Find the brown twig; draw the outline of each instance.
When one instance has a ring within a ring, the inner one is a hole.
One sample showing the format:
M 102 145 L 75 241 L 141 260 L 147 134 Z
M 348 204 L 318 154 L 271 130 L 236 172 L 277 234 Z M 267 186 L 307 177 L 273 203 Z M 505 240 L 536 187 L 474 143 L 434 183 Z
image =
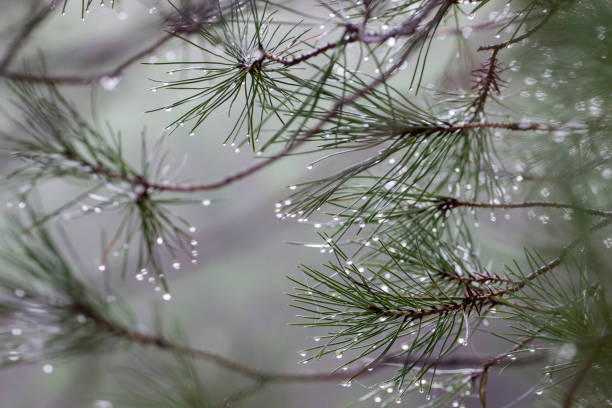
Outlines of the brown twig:
M 489 58 L 485 66 L 475 70 L 471 73 L 476 77 L 476 82 L 473 89 L 479 89 L 479 93 L 473 104 L 472 109 L 473 110 L 470 122 L 477 120 L 479 113 L 483 110 L 487 100 L 491 93 L 495 93 L 499 95 L 502 92 L 500 88 L 503 82 L 500 76 L 501 66 L 497 58 L 497 55 L 500 49 L 494 49 Z
M 602 217 L 612 217 L 612 211 L 608 210 L 588 208 L 582 207 L 567 203 L 544 201 L 533 201 L 517 202 L 497 203 L 475 202 L 458 200 L 453 198 L 440 200 L 443 204 L 442 210 L 449 210 L 460 207 L 475 208 L 498 209 L 515 209 L 539 207 L 544 208 L 548 208 L 569 209 L 586 213 L 592 215 Z
M 503 49 L 511 45 L 519 42 L 528 37 L 545 25 L 548 20 L 553 13 L 552 9 L 542 20 L 531 29 L 521 35 L 511 38 L 504 42 L 492 45 L 479 47 L 477 51 L 482 51 L 491 50 L 492 52 L 484 66 L 473 71 L 473 75 L 476 76 L 476 83 L 474 88 L 479 90 L 478 95 L 471 106 L 472 112 L 470 122 L 476 121 L 479 115 L 484 109 L 485 104 L 492 93 L 501 94 L 500 86 L 504 83 L 499 74 L 502 70 L 498 57 L 498 53 Z

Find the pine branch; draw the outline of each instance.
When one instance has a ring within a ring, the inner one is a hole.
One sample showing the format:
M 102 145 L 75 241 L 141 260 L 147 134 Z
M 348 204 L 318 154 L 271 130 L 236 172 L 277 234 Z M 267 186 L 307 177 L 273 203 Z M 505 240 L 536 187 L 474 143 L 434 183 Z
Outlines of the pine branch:
M 499 298 L 518 292 L 526 286 L 528 282 L 533 280 L 561 265 L 568 252 L 575 248 L 578 244 L 597 230 L 604 228 L 612 223 L 612 219 L 608 218 L 590 228 L 569 244 L 563 248 L 560 255 L 526 276 L 523 280 L 506 289 L 491 291 L 480 294 L 475 294 L 457 302 L 448 303 L 438 307 L 433 307 L 427 310 L 422 309 L 418 310 L 394 310 L 388 309 L 374 305 L 368 305 L 367 310 L 375 314 L 395 319 L 402 318 L 406 318 L 410 320 L 422 319 L 426 317 L 464 310 L 468 313 L 475 309 L 479 312 L 486 305 L 493 306 L 499 303 Z
M 463 368 L 478 367 L 488 363 L 488 367 L 498 364 L 503 358 L 499 358 L 493 362 L 491 357 L 468 357 L 460 356 L 449 358 L 426 359 L 401 356 L 391 356 L 377 361 L 373 364 L 368 364 L 354 369 L 317 373 L 279 373 L 263 371 L 249 367 L 240 362 L 230 359 L 208 351 L 174 343 L 159 335 L 146 334 L 128 329 L 97 315 L 96 312 L 84 305 L 74 304 L 75 310 L 85 316 L 102 329 L 117 337 L 129 342 L 143 346 L 152 346 L 168 352 L 177 353 L 198 359 L 210 362 L 223 368 L 246 377 L 252 378 L 260 383 L 313 382 L 340 381 L 350 378 L 352 379 L 369 375 L 374 367 L 383 367 L 389 364 L 402 364 L 411 363 L 424 366 L 435 366 L 441 368 Z M 524 363 L 536 362 L 534 358 Z

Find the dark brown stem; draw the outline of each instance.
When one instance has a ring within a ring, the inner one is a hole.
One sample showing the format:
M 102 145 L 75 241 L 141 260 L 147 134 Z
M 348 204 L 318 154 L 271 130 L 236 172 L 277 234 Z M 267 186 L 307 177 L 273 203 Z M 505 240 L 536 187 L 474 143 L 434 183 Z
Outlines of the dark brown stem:
M 311 51 L 298 56 L 289 58 L 276 55 L 266 51 L 260 43 L 260 51 L 262 54 L 262 58 L 277 62 L 287 67 L 293 66 L 308 60 L 330 50 L 359 40 L 361 38 L 357 34 L 357 30 L 354 26 L 349 25 L 340 39 L 326 44 Z
M 499 75 L 501 68 L 497 58 L 497 56 L 499 49 L 494 49 L 489 58 L 485 67 L 476 70 L 472 73 L 477 77 L 475 87 L 479 90 L 479 94 L 473 104 L 473 110 L 470 122 L 476 121 L 480 112 L 482 112 L 489 96 L 493 92 L 500 95 L 500 85 L 502 81 Z
M 612 217 L 612 211 L 599 209 L 586 208 L 567 203 L 539 201 L 531 201 L 508 203 L 498 203 L 474 202 L 451 199 L 448 209 L 460 207 L 476 208 L 499 209 L 514 209 L 538 207 L 547 208 L 569 209 L 586 213 L 592 215 L 602 217 Z
M 553 13 L 552 9 L 538 24 L 523 34 L 512 38 L 507 41 L 493 45 L 479 47 L 478 51 L 492 50 L 492 52 L 486 64 L 483 68 L 478 69 L 473 72 L 477 79 L 475 87 L 479 89 L 479 93 L 472 105 L 473 110 L 470 122 L 476 121 L 479 115 L 484 109 L 484 107 L 490 95 L 494 92 L 500 94 L 500 86 L 503 82 L 499 74 L 502 69 L 498 60 L 498 53 L 503 49 L 528 37 L 545 25 L 548 20 Z

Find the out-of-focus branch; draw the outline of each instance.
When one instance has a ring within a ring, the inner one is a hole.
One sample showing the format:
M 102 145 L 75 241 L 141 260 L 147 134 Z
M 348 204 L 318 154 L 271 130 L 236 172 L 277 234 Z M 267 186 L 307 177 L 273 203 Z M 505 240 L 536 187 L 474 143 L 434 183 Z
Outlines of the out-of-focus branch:
M 49 16 L 56 6 L 57 0 L 53 0 L 37 11 L 35 11 L 34 15 L 25 23 L 23 25 L 7 48 L 6 52 L 0 60 L 0 75 L 6 76 L 6 71 L 20 50 L 27 42 L 38 26 Z
M 174 343 L 160 335 L 151 335 L 128 329 L 106 319 L 87 306 L 78 303 L 74 305 L 76 311 L 87 318 L 103 330 L 119 338 L 134 344 L 155 347 L 170 352 L 179 353 L 197 359 L 210 362 L 218 366 L 262 383 L 271 382 L 281 383 L 296 382 L 315 382 L 338 381 L 372 374 L 372 368 L 400 364 L 413 364 L 417 366 L 435 366 L 439 368 L 454 369 L 470 369 L 482 367 L 487 364 L 491 366 L 500 362 L 501 358 L 485 357 L 461 356 L 434 358 L 421 358 L 413 356 L 394 355 L 385 357 L 375 362 L 351 369 L 328 372 L 302 373 L 289 373 L 269 372 L 252 368 L 238 361 L 233 360 L 208 351 Z M 526 360 L 522 363 L 532 363 L 536 360 L 535 355 L 533 359 Z
M 173 33 L 165 33 L 162 37 L 148 47 L 129 57 L 115 67 L 108 71 L 89 75 L 71 75 L 63 76 L 41 75 L 25 73 L 9 72 L 0 72 L 0 76 L 9 79 L 17 81 L 37 82 L 42 83 L 62 85 L 86 85 L 94 83 L 105 77 L 116 77 L 121 75 L 124 70 L 139 60 L 153 53 L 172 39 L 176 35 Z

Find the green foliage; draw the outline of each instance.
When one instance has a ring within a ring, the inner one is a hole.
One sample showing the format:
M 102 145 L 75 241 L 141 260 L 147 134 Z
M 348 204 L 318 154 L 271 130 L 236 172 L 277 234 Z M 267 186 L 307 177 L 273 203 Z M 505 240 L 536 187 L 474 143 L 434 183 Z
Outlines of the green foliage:
M 17 38 L 0 63 L 0 74 L 18 81 L 10 84 L 19 113 L 1 139 L 13 167 L 6 175 L 7 185 L 26 184 L 17 190 L 24 207 L 33 208 L 29 196 L 50 180 L 69 180 L 84 190 L 55 210 L 31 214 L 27 226 L 15 222 L 1 256 L 11 268 L 0 275 L 0 311 L 7 324 L 21 318 L 28 324 L 22 337 L 4 329 L 0 348 L 7 363 L 65 357 L 125 342 L 171 353 L 172 363 L 157 354 L 127 370 L 129 402 L 132 406 L 201 407 L 212 405 L 195 361 L 207 360 L 255 382 L 225 399 L 228 406 L 272 383 L 341 380 L 346 387 L 377 370 L 359 402 L 387 405 L 425 395 L 424 407 L 464 406 L 476 398 L 486 407 L 492 370 L 529 366 L 535 388 L 515 393 L 514 405 L 532 394 L 554 407 L 602 406 L 612 399 L 608 378 L 612 372 L 609 255 L 610 197 L 610 103 L 612 72 L 609 65 L 611 8 L 606 0 L 560 2 L 531 0 L 498 5 L 488 1 L 414 0 L 320 1 L 315 18 L 294 2 L 240 1 L 169 4 L 160 24 L 166 37 L 128 60 L 127 66 L 175 38 L 199 56 L 189 61 L 150 63 L 157 79 L 163 66 L 172 80 L 154 80 L 175 101 L 156 110 L 177 111 L 162 137 L 151 145 L 143 131 L 140 166 L 125 153 L 121 134 L 86 118 L 58 91 L 57 83 L 97 83 L 101 77 L 55 78 L 6 71 L 22 42 Z M 109 242 L 104 241 L 100 271 L 105 271 L 108 252 L 124 247 L 123 271 L 143 280 L 151 268 L 156 288 L 169 301 L 165 264 L 180 268 L 179 254 L 197 258 L 191 226 L 172 208 L 200 201 L 182 197 L 232 184 L 283 158 L 297 153 L 317 155 L 307 167 L 315 176 L 290 187 L 291 194 L 276 205 L 277 217 L 311 225 L 320 232 L 318 242 L 305 244 L 331 256 L 323 267 L 301 265 L 301 278 L 292 277 L 292 303 L 315 342 L 303 351 L 304 363 L 330 357 L 341 364 L 334 373 L 297 374 L 267 373 L 212 353 L 187 346 L 187 340 L 159 327 L 153 335 L 137 332 L 129 312 L 83 276 L 75 274 L 44 224 L 53 219 L 112 210 L 119 220 Z M 234 125 L 219 141 L 268 153 L 268 158 L 216 182 L 192 185 L 168 175 L 166 140 L 186 128 L 192 136 L 220 114 L 228 114 Z M 462 348 L 473 341 L 503 340 L 512 345 L 482 359 Z M 27 37 L 44 16 L 26 26 Z M 450 62 L 440 70 L 436 63 L 446 56 Z M 527 222 L 509 212 L 526 212 Z M 81 3 L 85 14 L 92 1 Z
M 306 31 L 294 34 L 299 29 L 297 25 L 282 33 L 282 26 L 273 23 L 274 13 L 268 11 L 266 5 L 259 11 L 252 0 L 250 6 L 231 7 L 226 14 L 219 14 L 219 18 L 210 27 L 206 26 L 200 31 L 202 46 L 188 39 L 184 40 L 201 50 L 210 60 L 173 63 L 160 63 L 164 65 L 192 65 L 191 67 L 172 69 L 167 74 L 196 71 L 197 76 L 165 81 L 153 90 L 166 89 L 196 92 L 168 106 L 159 109 L 168 111 L 178 106 L 196 104 L 170 124 L 168 128 L 175 128 L 183 125 L 187 122 L 194 121 L 190 126 L 192 134 L 213 112 L 222 107 L 231 115 L 232 108 L 241 94 L 246 102 L 234 120 L 235 124 L 224 142 L 234 142 L 246 128 L 246 140 L 254 149 L 260 133 L 260 125 L 269 113 L 275 114 L 276 109 L 285 106 L 290 110 L 292 103 L 299 102 L 292 94 L 292 84 L 286 76 L 287 68 L 273 61 L 264 59 L 262 48 L 273 54 L 281 52 L 284 59 L 299 52 L 300 39 Z

